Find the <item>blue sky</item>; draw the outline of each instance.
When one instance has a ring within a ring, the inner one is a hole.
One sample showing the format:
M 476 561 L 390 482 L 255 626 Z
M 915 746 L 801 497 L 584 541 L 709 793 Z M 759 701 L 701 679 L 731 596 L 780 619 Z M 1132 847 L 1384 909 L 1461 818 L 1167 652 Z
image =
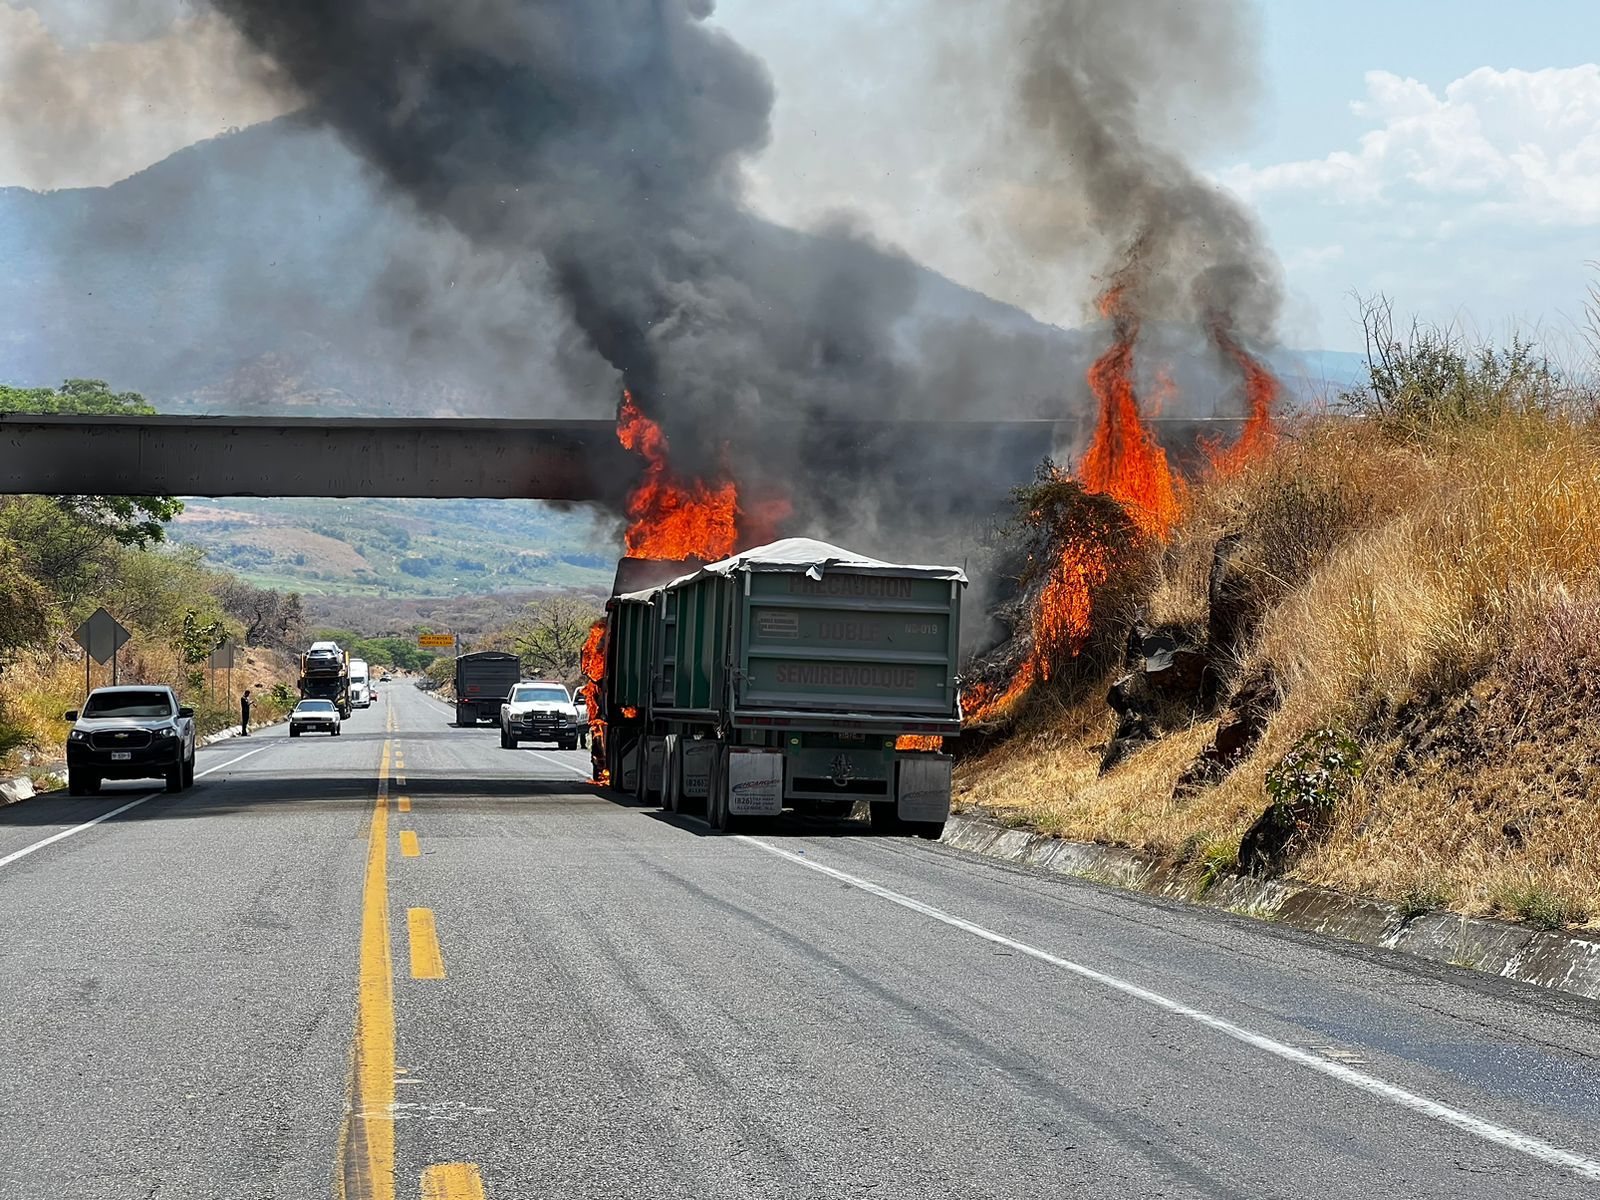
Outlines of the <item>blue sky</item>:
M 1386 0 L 1265 0 L 1259 3 L 1250 120 L 1222 141 L 1208 125 L 1196 167 L 1247 200 L 1284 265 L 1287 299 L 1279 332 L 1290 346 L 1353 350 L 1361 345 L 1352 294 L 1386 293 L 1400 310 L 1490 339 L 1532 327 L 1557 348 L 1572 344 L 1600 238 L 1600 0 Z M 1006 102 L 1006 46 L 984 43 L 983 5 L 949 0 L 719 0 L 715 20 L 770 64 L 779 94 L 770 149 L 748 170 L 752 202 L 775 219 L 801 225 L 844 210 L 877 236 L 967 284 L 1064 325 L 1082 321 L 1094 284 L 1091 256 L 1041 265 L 1003 244 L 981 217 L 1005 197 L 1002 182 L 974 167 L 991 140 L 994 108 Z M 199 138 L 282 112 L 284 102 L 257 84 L 231 30 L 195 0 L 0 0 L 0 185 L 56 187 L 112 182 Z M 84 95 L 101 100 L 93 119 L 63 126 L 56 114 L 81 109 Z M 953 47 L 980 65 L 952 83 L 947 60 Z
M 1194 165 L 1246 197 L 1284 264 L 1287 294 L 1281 337 L 1290 346 L 1358 350 L 1362 341 L 1353 294 L 1386 293 L 1400 310 L 1489 339 L 1532 327 L 1559 351 L 1569 348 L 1591 273 L 1585 262 L 1600 255 L 1600 38 L 1600 0 L 1547 0 L 1537 3 L 1270 0 L 1257 6 L 1261 19 L 1251 124 Z M 769 61 L 780 90 L 773 145 L 752 173 L 756 202 L 782 219 L 801 224 L 837 207 L 862 211 L 873 230 L 962 281 L 1067 325 L 1080 318 L 1093 285 L 1085 271 L 1062 270 L 1054 284 L 1007 269 L 995 247 L 971 238 L 958 196 L 975 182 L 961 173 L 962 125 L 984 101 L 967 81 L 959 98 L 938 93 L 937 35 L 918 22 L 928 0 L 812 0 L 806 22 L 773 0 L 721 0 L 717 19 Z
M 1461 107 L 1476 107 L 1483 123 L 1504 122 L 1493 141 L 1514 159 L 1516 146 L 1536 145 L 1561 113 L 1575 124 L 1558 142 L 1578 159 L 1568 167 L 1572 187 L 1600 186 L 1592 144 L 1587 154 L 1578 148 L 1600 134 L 1595 81 L 1547 74 L 1595 63 L 1600 52 L 1600 5 L 1590 0 L 1554 0 L 1518 5 L 1472 0 L 1438 3 L 1349 0 L 1336 4 L 1276 0 L 1264 6 L 1263 99 L 1257 131 L 1241 153 L 1205 164 L 1213 170 L 1324 160 L 1333 152 L 1358 150 L 1363 136 L 1383 127 L 1380 115 L 1351 109 L 1368 95 L 1367 72 L 1382 71 L 1420 83 L 1442 99 L 1452 85 L 1488 67 L 1501 78 L 1515 70 L 1532 76 L 1520 97 L 1507 95 L 1489 78 L 1456 89 Z M 1340 348 L 1357 344 L 1349 292 L 1387 292 L 1400 308 L 1490 338 L 1505 336 L 1513 326 L 1538 329 L 1557 352 L 1564 350 L 1592 273 L 1586 262 L 1600 256 L 1600 215 L 1585 204 L 1541 206 L 1534 197 L 1521 204 L 1494 188 L 1480 189 L 1459 178 L 1449 185 L 1419 186 L 1426 158 L 1408 170 L 1376 171 L 1386 184 L 1380 197 L 1334 196 L 1317 187 L 1277 189 L 1250 196 L 1284 260 L 1292 294 L 1291 318 L 1319 345 Z M 1558 108 L 1541 108 L 1533 97 L 1541 94 Z

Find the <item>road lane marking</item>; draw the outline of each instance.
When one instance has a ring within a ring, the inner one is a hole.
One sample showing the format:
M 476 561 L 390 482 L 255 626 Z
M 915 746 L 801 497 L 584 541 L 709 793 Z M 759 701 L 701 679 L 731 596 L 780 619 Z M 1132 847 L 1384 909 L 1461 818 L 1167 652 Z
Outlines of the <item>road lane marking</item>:
M 1013 939 L 882 886 L 747 835 L 736 835 L 737 840 L 964 932 L 1048 964 L 1138 1000 L 1150 1006 L 1187 1019 L 1247 1045 L 1326 1076 L 1494 1144 L 1592 1180 L 1600 1180 L 1600 1162 L 1568 1151 L 1527 1133 L 1500 1125 L 1405 1089 L 1350 1066 L 1289 1045 L 1129 982 Z
M 47 846 L 90 828 L 141 805 L 159 796 L 172 794 L 161 790 L 145 794 L 121 806 L 83 823 L 55 834 L 0 858 L 0 867 L 4 867 Z M 196 774 L 195 779 L 204 778 L 233 765 L 247 758 L 272 748 L 264 745 L 217 766 Z
M 404 857 L 420 857 L 420 848 L 416 832 L 409 830 L 402 830 L 399 834 L 401 852 Z
M 410 908 L 407 913 L 410 938 L 411 974 L 414 979 L 445 979 L 445 969 L 438 941 L 433 910 L 425 908 Z
M 584 768 L 576 767 L 569 763 L 555 759 L 544 753 L 530 750 L 524 752 L 552 764 L 574 772 L 588 779 L 592 773 L 590 768 Z
M 421 1178 L 421 1200 L 487 1200 L 477 1165 L 467 1163 L 447 1163 L 432 1165 L 425 1169 Z
M 411 811 L 411 799 L 408 797 L 399 797 L 397 800 L 397 807 L 399 812 L 403 813 L 407 813 Z
M 346 1116 L 341 1129 L 335 1191 L 338 1200 L 395 1200 L 395 1025 L 387 879 L 388 778 L 390 755 L 387 744 L 380 759 L 378 795 L 371 820 L 363 898 L 357 1017 L 353 1040 L 350 1092 Z

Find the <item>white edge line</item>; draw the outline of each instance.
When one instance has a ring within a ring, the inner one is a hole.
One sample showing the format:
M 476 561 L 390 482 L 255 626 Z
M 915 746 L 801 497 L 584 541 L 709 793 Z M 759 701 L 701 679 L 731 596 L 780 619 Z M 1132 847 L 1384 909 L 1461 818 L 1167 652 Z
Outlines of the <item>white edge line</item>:
M 0 869 L 41 849 L 99 824 L 160 796 L 169 794 L 163 790 L 148 793 L 86 822 L 59 832 L 49 837 L 0 858 Z M 229 761 L 196 774 L 195 779 L 203 778 L 233 765 L 251 756 L 273 747 L 264 746 L 252 750 Z
M 553 758 L 541 752 L 533 750 L 525 750 L 523 752 L 576 773 L 588 780 L 592 774 L 589 770 L 576 767 L 571 764 Z
M 1529 1134 L 1502 1126 L 1407 1090 L 1349 1066 L 1314 1055 L 1134 984 L 1015 940 L 891 890 L 752 837 L 737 834 L 738 840 L 965 932 L 1049 964 L 1216 1031 L 1232 1039 L 1297 1064 L 1487 1141 L 1592 1180 L 1600 1180 L 1600 1162 L 1563 1149 Z

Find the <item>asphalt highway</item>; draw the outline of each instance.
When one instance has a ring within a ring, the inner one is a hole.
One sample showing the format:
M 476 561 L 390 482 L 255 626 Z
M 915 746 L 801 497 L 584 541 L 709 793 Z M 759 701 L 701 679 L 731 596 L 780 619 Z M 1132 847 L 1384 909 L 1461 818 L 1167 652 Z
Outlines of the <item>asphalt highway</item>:
M 201 751 L 198 786 L 174 797 L 131 782 L 90 800 L 49 796 L 0 811 L 0 1195 L 9 1200 L 367 1198 L 1126 1197 L 1307 1198 L 1600 1196 L 1600 1007 L 1525 986 L 993 863 L 916 840 L 876 837 L 851 823 L 786 821 L 756 835 L 724 836 L 589 787 L 585 752 L 500 748 L 494 730 L 456 730 L 445 707 L 408 687 L 392 687 L 333 739 L 264 733 Z

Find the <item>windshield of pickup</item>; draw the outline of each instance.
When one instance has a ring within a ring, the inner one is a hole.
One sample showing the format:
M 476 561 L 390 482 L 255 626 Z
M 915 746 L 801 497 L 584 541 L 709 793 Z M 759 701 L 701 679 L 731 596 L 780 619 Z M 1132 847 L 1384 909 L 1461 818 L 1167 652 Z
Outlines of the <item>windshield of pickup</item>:
M 540 702 L 566 705 L 570 703 L 570 699 L 564 689 L 557 687 L 517 687 L 512 697 L 512 703 Z
M 89 696 L 81 715 L 86 718 L 160 718 L 174 716 L 174 711 L 169 694 L 162 691 L 141 691 L 96 693 Z

